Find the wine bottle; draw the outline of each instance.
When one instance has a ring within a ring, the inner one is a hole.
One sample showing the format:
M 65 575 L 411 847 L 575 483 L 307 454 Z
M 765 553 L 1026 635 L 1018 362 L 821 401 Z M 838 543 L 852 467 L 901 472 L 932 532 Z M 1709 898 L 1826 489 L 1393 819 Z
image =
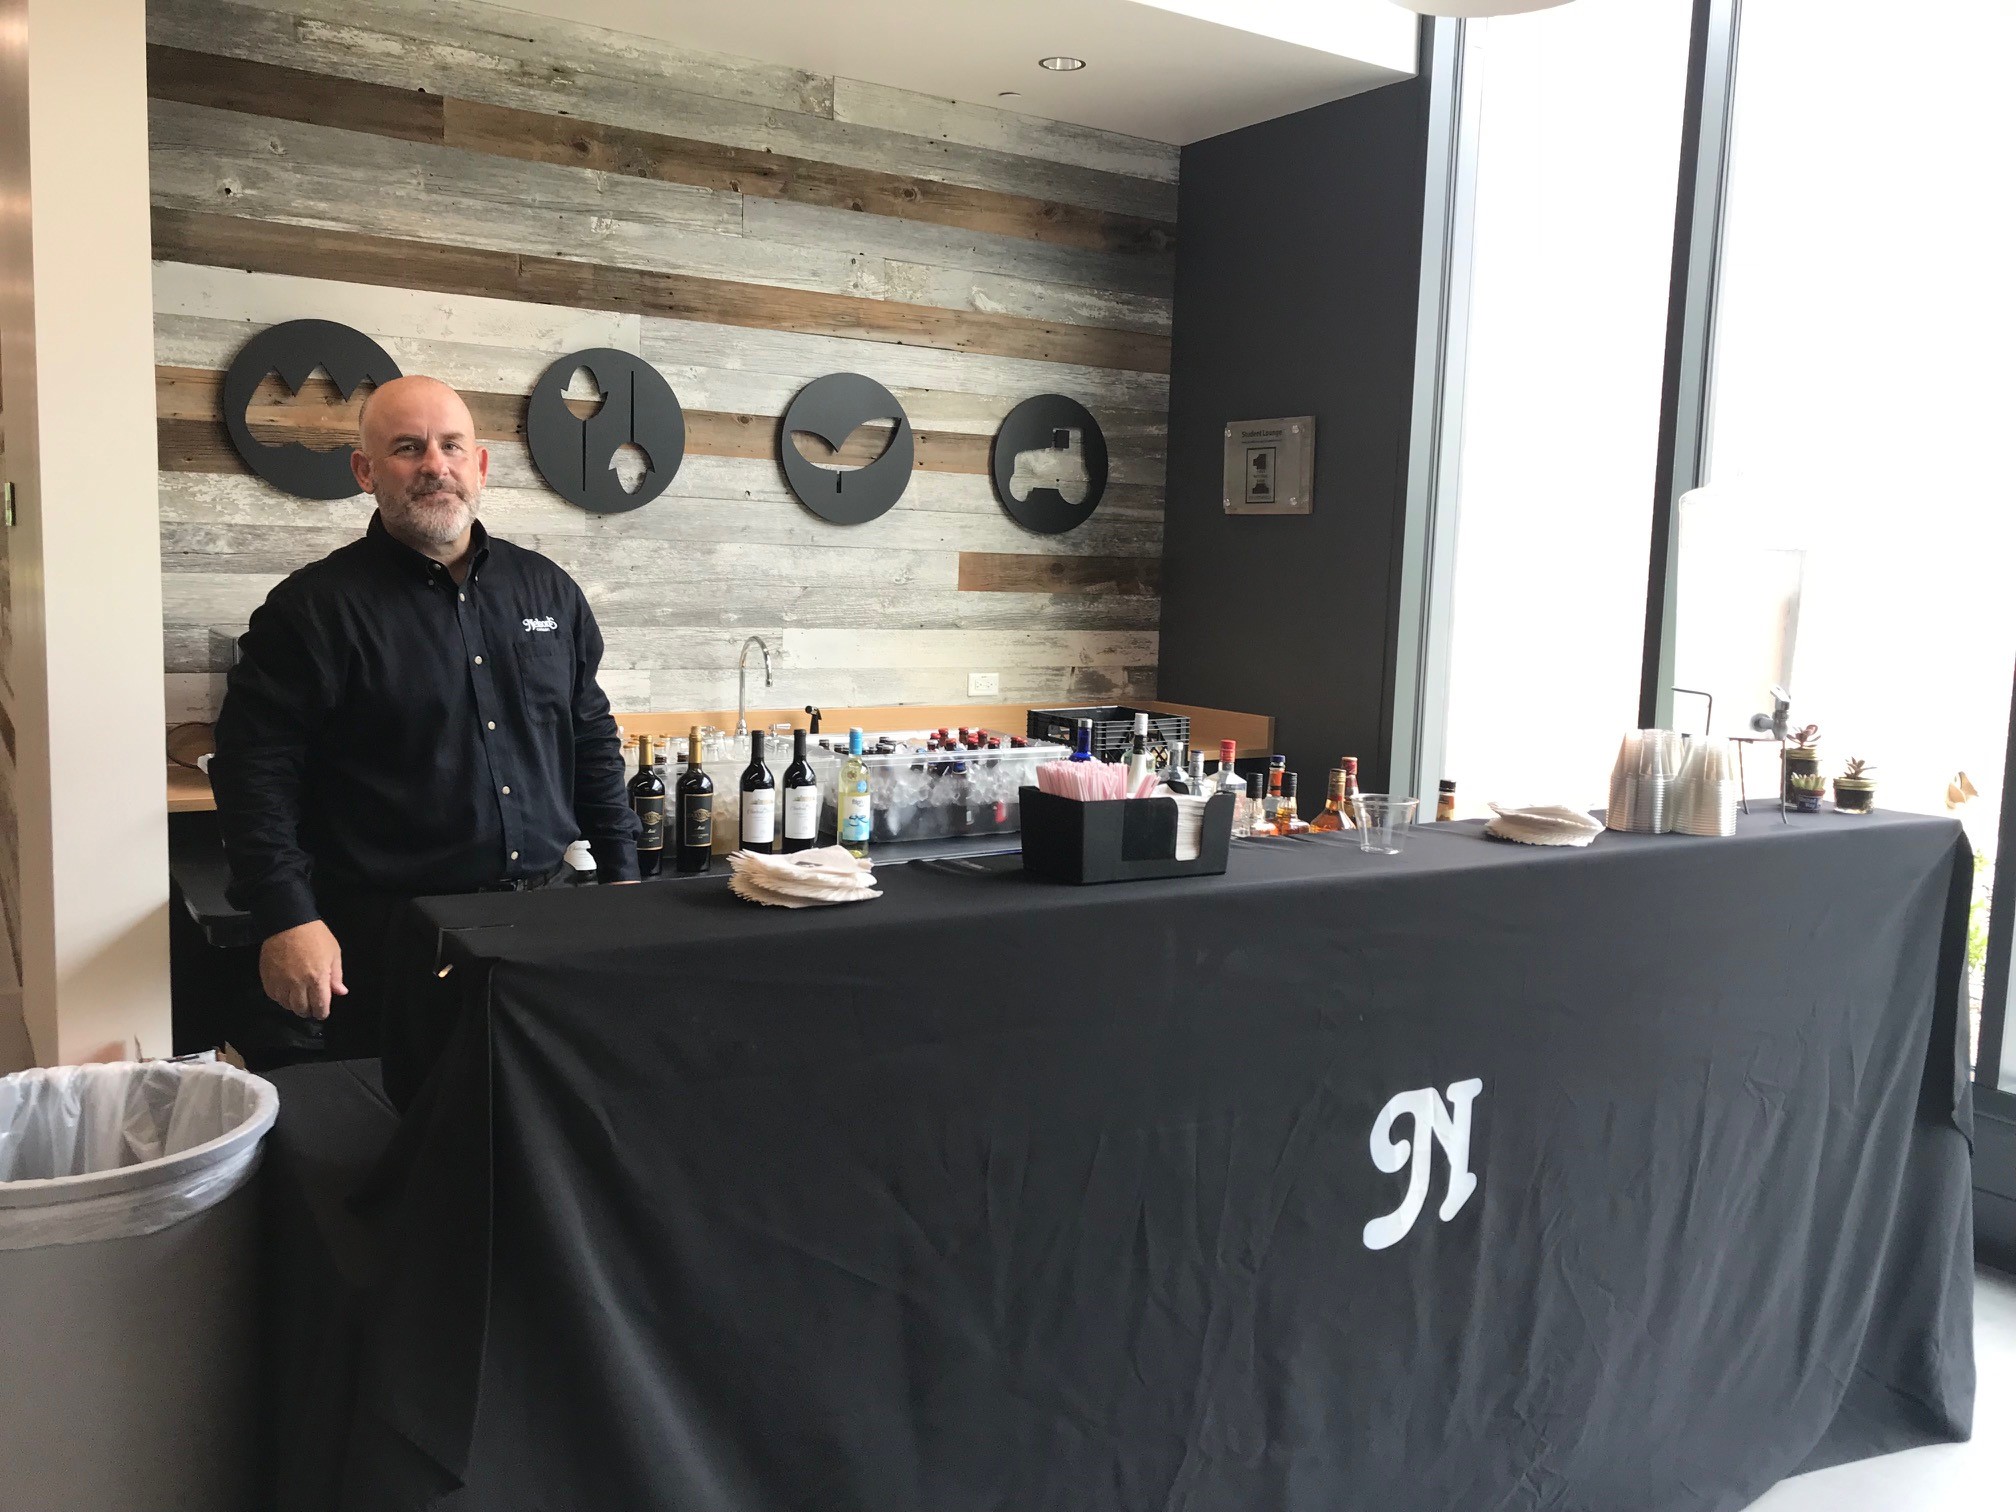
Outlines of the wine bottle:
M 637 772 L 629 781 L 627 790 L 630 806 L 640 821 L 641 833 L 638 843 L 639 874 L 643 877 L 655 877 L 660 873 L 665 842 L 665 818 L 666 786 L 662 776 L 652 765 L 650 747 L 651 737 L 642 734 L 638 738 L 639 763 Z
M 858 726 L 849 731 L 848 753 L 841 766 L 836 792 L 838 842 L 856 857 L 865 857 L 871 833 L 872 809 L 867 768 L 862 758 L 864 733 Z
M 762 731 L 751 731 L 750 761 L 740 777 L 740 845 L 744 850 L 767 854 L 776 849 L 776 819 L 777 793 L 775 777 L 765 763 L 765 737 Z
M 820 805 L 817 777 L 807 758 L 807 732 L 801 729 L 793 733 L 793 759 L 784 776 L 783 850 L 789 852 L 805 850 L 816 846 Z
M 687 769 L 677 782 L 678 831 L 675 866 L 678 873 L 701 873 L 710 869 L 712 856 L 714 783 L 703 767 L 703 750 L 699 727 L 690 730 Z

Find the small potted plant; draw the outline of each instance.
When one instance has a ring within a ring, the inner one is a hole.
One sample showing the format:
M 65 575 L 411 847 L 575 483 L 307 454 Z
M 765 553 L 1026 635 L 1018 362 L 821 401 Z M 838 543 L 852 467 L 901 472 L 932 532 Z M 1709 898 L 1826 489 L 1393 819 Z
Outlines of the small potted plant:
M 1876 769 L 1863 759 L 1848 759 L 1843 773 L 1834 782 L 1835 808 L 1842 813 L 1865 814 L 1872 812 L 1875 784 L 1868 775 Z
M 1800 774 L 1818 775 L 1820 767 L 1817 743 L 1820 736 L 1820 727 L 1816 724 L 1810 724 L 1787 735 L 1789 743 L 1783 754 L 1783 783 L 1785 800 L 1797 808 L 1793 777 Z
M 1818 812 L 1827 787 L 1827 779 L 1819 772 L 1799 772 L 1788 775 L 1788 801 L 1793 811 L 1807 813 Z

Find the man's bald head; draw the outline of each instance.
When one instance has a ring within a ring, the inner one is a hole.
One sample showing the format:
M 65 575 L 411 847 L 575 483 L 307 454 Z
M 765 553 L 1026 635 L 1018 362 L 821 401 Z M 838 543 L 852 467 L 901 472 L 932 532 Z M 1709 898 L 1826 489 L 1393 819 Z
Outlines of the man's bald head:
M 398 378 L 375 388 L 367 396 L 359 417 L 359 446 L 352 456 L 353 473 L 361 489 L 376 497 L 386 528 L 403 543 L 430 553 L 466 541 L 487 477 L 487 452 L 477 444 L 473 416 L 455 389 L 434 378 L 416 375 Z

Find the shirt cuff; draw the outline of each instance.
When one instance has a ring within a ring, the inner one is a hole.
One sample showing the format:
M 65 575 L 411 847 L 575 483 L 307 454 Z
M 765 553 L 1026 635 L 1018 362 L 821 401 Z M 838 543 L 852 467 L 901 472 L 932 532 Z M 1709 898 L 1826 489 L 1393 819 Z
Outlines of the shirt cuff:
M 273 884 L 261 890 L 252 903 L 250 910 L 256 927 L 262 940 L 278 933 L 319 919 L 321 915 L 311 887 L 306 882 L 288 881 Z
M 627 837 L 601 837 L 590 841 L 590 849 L 597 862 L 598 881 L 605 884 L 640 880 L 636 843 Z

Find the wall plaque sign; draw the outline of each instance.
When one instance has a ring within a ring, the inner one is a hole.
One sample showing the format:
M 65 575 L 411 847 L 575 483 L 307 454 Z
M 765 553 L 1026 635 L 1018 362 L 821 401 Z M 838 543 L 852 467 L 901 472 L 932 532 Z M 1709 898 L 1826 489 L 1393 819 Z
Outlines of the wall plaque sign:
M 320 452 L 296 441 L 268 445 L 253 435 L 246 415 L 252 396 L 270 371 L 297 393 L 319 366 L 347 400 L 367 378 L 377 386 L 402 376 L 399 367 L 375 341 L 353 328 L 326 320 L 302 319 L 271 326 L 248 341 L 225 372 L 220 401 L 227 433 L 236 451 L 256 475 L 285 492 L 303 498 L 326 500 L 348 498 L 359 491 L 351 471 L 349 446 Z
M 1315 426 L 1313 416 L 1239 422 L 1225 426 L 1223 507 L 1227 514 L 1309 515 L 1312 509 Z
M 1041 533 L 1063 533 L 1085 523 L 1100 502 L 1108 479 L 1108 457 L 1102 429 L 1085 406 L 1063 395 L 1045 394 L 1021 402 L 1007 415 L 995 437 L 992 453 L 992 475 L 997 495 L 1005 510 L 1025 528 Z M 1074 504 L 1058 486 L 1036 486 L 1019 500 L 1011 488 L 1018 459 L 1023 453 L 1048 450 L 1067 456 L 1075 453 L 1082 461 L 1085 477 L 1082 497 Z
M 657 369 L 634 354 L 615 349 L 586 349 L 560 358 L 547 368 L 531 392 L 526 411 L 526 441 L 533 463 L 547 483 L 564 498 L 589 512 L 616 513 L 637 509 L 663 493 L 682 464 L 686 430 L 683 411 L 674 392 Z M 585 419 L 569 409 L 563 396 L 575 370 L 586 369 L 604 397 L 599 410 Z M 634 492 L 624 490 L 614 466 L 616 453 L 628 443 L 643 452 L 649 464 Z
M 846 525 L 865 523 L 889 511 L 905 491 L 915 466 L 915 441 L 906 412 L 887 387 L 860 374 L 841 373 L 815 379 L 795 396 L 783 419 L 779 439 L 779 461 L 792 490 L 806 507 L 831 522 Z M 894 418 L 896 430 L 885 452 L 876 461 L 857 469 L 836 471 L 805 458 L 793 438 L 793 432 L 810 432 L 838 451 L 858 427 L 873 420 Z

